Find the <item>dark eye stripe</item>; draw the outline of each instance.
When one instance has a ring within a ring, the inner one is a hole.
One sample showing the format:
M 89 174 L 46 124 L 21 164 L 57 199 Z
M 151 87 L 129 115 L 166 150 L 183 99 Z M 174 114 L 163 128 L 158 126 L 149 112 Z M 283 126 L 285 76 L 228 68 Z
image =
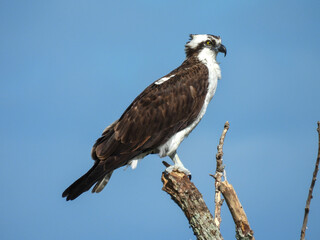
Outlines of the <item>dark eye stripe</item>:
M 204 43 L 206 43 L 206 45 L 211 45 L 215 46 L 216 45 L 216 41 L 212 39 L 213 40 L 208 40 Z

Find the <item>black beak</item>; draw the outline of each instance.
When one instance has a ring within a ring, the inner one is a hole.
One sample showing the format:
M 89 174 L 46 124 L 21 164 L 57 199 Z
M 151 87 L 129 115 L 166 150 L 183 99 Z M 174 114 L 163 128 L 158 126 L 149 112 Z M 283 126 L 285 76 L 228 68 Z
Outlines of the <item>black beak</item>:
M 225 55 L 226 57 L 227 51 L 225 46 L 221 44 L 218 49 L 218 52 L 224 53 L 224 57 Z

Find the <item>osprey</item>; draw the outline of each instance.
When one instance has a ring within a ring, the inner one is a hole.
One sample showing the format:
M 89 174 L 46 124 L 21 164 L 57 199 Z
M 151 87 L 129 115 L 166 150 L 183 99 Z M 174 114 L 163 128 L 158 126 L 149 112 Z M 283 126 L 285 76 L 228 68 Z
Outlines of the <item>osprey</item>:
M 207 34 L 191 34 L 190 39 L 185 46 L 186 59 L 180 66 L 168 74 L 152 83 L 135 99 L 118 120 L 113 123 L 104 130 L 101 137 L 97 139 L 92 149 L 91 156 L 95 161 L 93 167 L 64 191 L 62 195 L 67 200 L 73 200 L 96 184 L 92 191 L 98 193 L 106 186 L 114 170 L 125 165 L 130 165 L 134 169 L 137 165 L 138 161 L 149 154 L 157 154 L 161 157 L 169 156 L 175 164 L 167 168 L 167 173 L 176 170 L 191 175 L 189 170 L 184 167 L 177 154 L 177 148 L 196 126 L 204 115 L 210 101 L 215 93 L 218 81 L 221 77 L 221 72 L 216 57 L 219 52 L 226 54 L 226 47 L 221 44 L 221 37 Z

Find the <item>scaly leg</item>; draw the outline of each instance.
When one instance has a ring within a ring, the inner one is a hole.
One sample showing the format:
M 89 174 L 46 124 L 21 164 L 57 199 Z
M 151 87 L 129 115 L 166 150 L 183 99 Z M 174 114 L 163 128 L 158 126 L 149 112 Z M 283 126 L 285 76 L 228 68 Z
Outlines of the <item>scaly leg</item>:
M 178 171 L 184 173 L 191 179 L 191 172 L 186 168 L 185 168 L 183 164 L 179 158 L 176 152 L 172 153 L 174 154 L 169 155 L 169 156 L 172 160 L 174 163 L 174 165 L 167 168 L 166 167 L 166 172 L 171 173 L 173 171 Z

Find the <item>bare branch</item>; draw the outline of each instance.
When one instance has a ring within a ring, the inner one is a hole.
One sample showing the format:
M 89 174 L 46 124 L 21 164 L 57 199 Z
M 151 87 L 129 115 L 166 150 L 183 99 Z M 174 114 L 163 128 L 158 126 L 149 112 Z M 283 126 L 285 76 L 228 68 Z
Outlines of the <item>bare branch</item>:
M 219 188 L 227 204 L 233 218 L 234 222 L 236 226 L 236 238 L 240 240 L 254 240 L 253 231 L 250 227 L 247 217 L 243 208 L 232 185 L 227 182 L 228 181 L 224 181 L 220 184 Z
M 225 137 L 227 132 L 229 128 L 229 122 L 227 121 L 224 126 L 224 129 L 220 138 L 217 148 L 218 151 L 216 155 L 216 160 L 217 164 L 216 167 L 216 172 L 214 176 L 212 175 L 215 179 L 215 205 L 214 220 L 216 225 L 220 230 L 221 218 L 221 207 L 223 203 L 223 199 L 221 199 L 221 193 L 219 189 L 219 185 L 220 185 L 223 174 L 224 169 L 222 157 L 223 157 L 223 146 Z
M 217 148 L 218 152 L 216 155 L 216 161 L 217 163 L 216 172 L 214 176 L 215 180 L 215 222 L 217 226 L 220 226 L 221 220 L 221 208 L 222 202 L 220 192 L 221 192 L 227 204 L 233 218 L 234 222 L 236 226 L 236 238 L 240 240 L 254 240 L 253 232 L 250 227 L 247 217 L 243 208 L 232 185 L 228 183 L 225 176 L 224 181 L 221 181 L 223 175 L 225 174 L 222 157 L 223 157 L 223 146 L 225 137 L 227 132 L 229 128 L 229 124 L 227 120 L 224 126 L 224 130 L 223 131 Z
M 319 169 L 320 155 L 320 123 L 318 120 L 317 125 L 318 123 L 318 127 L 317 129 L 319 137 L 318 144 L 318 154 L 315 167 L 313 174 L 313 175 L 306 203 L 304 218 L 302 227 L 301 232 L 301 240 L 305 240 L 305 234 L 307 226 L 308 218 L 312 196 L 314 186 L 316 181 L 317 175 Z
M 205 203 L 201 194 L 195 186 L 184 173 L 176 172 L 174 171 L 170 173 L 163 172 L 161 179 L 163 183 L 163 190 L 168 193 L 171 197 L 177 204 L 182 210 L 187 218 L 192 228 L 194 233 L 198 240 L 223 240 L 223 239 L 218 228 L 215 226 L 213 218 L 210 212 Z

